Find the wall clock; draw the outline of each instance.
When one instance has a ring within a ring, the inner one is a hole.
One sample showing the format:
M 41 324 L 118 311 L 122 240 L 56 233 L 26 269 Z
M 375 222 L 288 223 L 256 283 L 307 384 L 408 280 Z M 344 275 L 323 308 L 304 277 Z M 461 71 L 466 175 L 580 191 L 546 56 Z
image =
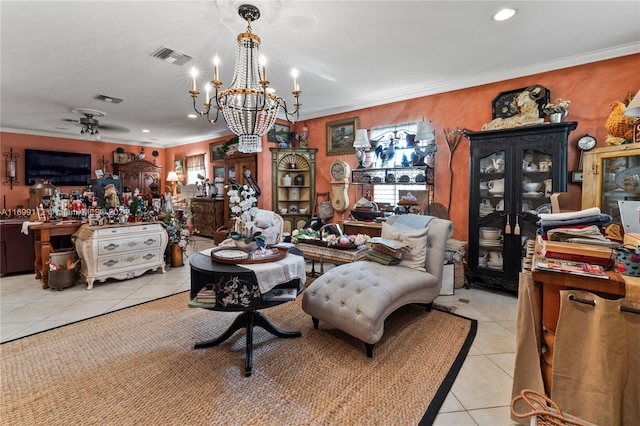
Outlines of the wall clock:
M 577 141 L 577 146 L 580 151 L 580 157 L 579 161 L 578 170 L 571 173 L 571 179 L 573 183 L 581 183 L 583 180 L 582 170 L 583 168 L 583 153 L 589 151 L 595 147 L 597 143 L 596 139 L 588 134 L 586 134 Z
M 347 208 L 349 204 L 348 192 L 350 168 L 348 164 L 340 159 L 336 159 L 331 165 L 330 169 L 332 193 L 332 197 L 331 202 L 334 209 L 338 212 L 344 212 Z

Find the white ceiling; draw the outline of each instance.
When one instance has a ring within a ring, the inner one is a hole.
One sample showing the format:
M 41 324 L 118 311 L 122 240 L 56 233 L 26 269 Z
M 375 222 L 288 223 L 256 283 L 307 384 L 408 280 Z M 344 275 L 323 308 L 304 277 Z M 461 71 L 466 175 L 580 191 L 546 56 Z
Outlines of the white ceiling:
M 221 79 L 228 88 L 234 65 L 237 34 L 246 30 L 246 24 L 237 14 L 237 6 L 246 2 L 259 6 L 263 16 L 251 26 L 262 39 L 262 53 L 268 58 L 267 77 L 287 103 L 292 104 L 290 69 L 299 69 L 303 120 L 487 83 L 640 52 L 640 1 L 365 1 L 291 0 L 273 1 L 239 0 L 175 1 L 3 1 L 0 5 L 1 22 L 0 127 L 2 131 L 75 138 L 79 138 L 80 125 L 63 120 L 82 117 L 71 109 L 86 108 L 104 111 L 107 115 L 99 118 L 103 141 L 168 147 L 231 134 L 223 122 L 212 126 L 203 119 L 186 118 L 193 110 L 189 93 L 189 70 L 194 64 L 211 75 L 211 59 L 215 53 L 221 58 Z M 149 54 L 164 45 L 195 58 L 181 67 L 152 58 Z M 519 13 L 509 22 L 493 22 L 490 15 L 506 4 L 515 7 Z M 121 104 L 110 104 L 94 98 L 99 94 L 125 99 Z

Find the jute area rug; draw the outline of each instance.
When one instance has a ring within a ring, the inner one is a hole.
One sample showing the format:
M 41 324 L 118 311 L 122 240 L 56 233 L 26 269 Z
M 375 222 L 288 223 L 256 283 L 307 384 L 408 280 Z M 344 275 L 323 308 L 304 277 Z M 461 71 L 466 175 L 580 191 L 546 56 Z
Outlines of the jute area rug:
M 449 390 L 475 336 L 476 321 L 435 310 L 428 312 L 418 306 L 408 306 L 391 315 L 386 321 L 384 338 L 374 347 L 374 358 L 366 357 L 363 343 L 321 323 L 318 330 L 313 329 L 311 318 L 303 312 L 298 299 L 263 311 L 275 325 L 287 330 L 301 330 L 302 338 L 279 339 L 259 328 L 254 331 L 253 375 L 244 378 L 245 334 L 239 331 L 220 346 L 195 350 L 194 343 L 217 336 L 225 330 L 237 315 L 187 307 L 189 294 L 184 293 L 122 310 L 3 344 L 1 350 L 2 395 L 0 417 L 3 425 L 409 425 L 431 424 Z

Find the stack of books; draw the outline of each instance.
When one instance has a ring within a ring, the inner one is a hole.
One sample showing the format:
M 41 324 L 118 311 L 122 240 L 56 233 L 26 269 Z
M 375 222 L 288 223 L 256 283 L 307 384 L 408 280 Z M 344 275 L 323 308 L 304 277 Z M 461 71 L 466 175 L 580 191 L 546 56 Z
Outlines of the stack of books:
M 546 258 L 559 259 L 598 265 L 608 268 L 612 266 L 615 260 L 615 253 L 613 249 L 605 245 L 601 245 L 596 243 L 589 243 L 567 242 L 544 240 L 538 236 L 539 249 L 538 254 Z
M 382 237 L 373 237 L 368 242 L 369 248 L 366 255 L 367 259 L 373 261 L 386 265 L 398 265 L 403 256 L 410 248 L 405 244 L 399 241 L 381 238 Z
M 195 299 L 196 302 L 205 303 L 209 303 L 211 304 L 216 303 L 216 293 L 215 293 L 213 288 L 211 288 L 205 287 L 198 292 Z
M 292 301 L 296 299 L 298 293 L 296 288 L 274 288 L 262 295 L 262 301 Z

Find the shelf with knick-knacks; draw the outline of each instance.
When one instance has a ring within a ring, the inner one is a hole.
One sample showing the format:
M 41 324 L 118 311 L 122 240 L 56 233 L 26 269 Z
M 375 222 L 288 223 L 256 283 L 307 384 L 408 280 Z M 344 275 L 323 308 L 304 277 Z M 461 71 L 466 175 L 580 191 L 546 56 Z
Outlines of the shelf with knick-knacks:
M 303 226 L 309 219 L 313 213 L 313 203 L 315 199 L 315 154 L 318 149 L 302 148 L 287 148 L 283 149 L 272 149 L 273 173 L 273 210 L 284 217 L 284 232 L 290 232 Z

